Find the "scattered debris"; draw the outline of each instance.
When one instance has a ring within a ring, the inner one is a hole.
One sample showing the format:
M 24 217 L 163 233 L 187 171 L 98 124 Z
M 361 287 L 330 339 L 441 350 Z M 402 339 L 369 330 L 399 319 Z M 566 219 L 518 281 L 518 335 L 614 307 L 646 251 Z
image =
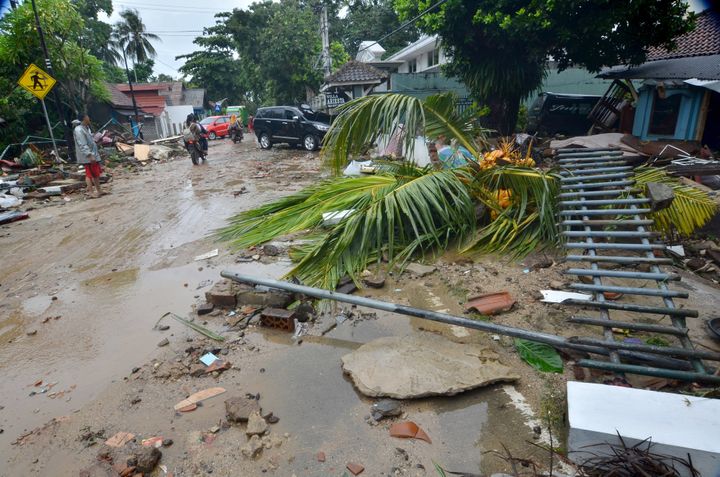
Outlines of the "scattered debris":
M 468 299 L 468 303 L 464 306 L 466 311 L 475 311 L 484 315 L 492 315 L 501 312 L 508 311 L 513 307 L 516 302 L 506 290 L 501 292 L 488 293 L 475 296 Z
M 495 383 L 515 381 L 519 378 L 510 368 L 500 363 L 495 353 L 477 344 L 459 344 L 434 334 L 425 333 L 418 335 L 412 335 L 401 337 L 382 337 L 363 345 L 356 350 L 342 357 L 343 370 L 350 376 L 355 385 L 362 394 L 372 397 L 389 397 L 397 399 L 416 398 L 435 395 L 454 395 L 461 392 Z
M 194 260 L 197 261 L 205 260 L 211 258 L 215 257 L 219 255 L 219 249 L 215 249 L 211 251 L 197 256 L 196 256 Z
M 162 452 L 158 449 L 154 447 L 139 447 L 133 454 L 133 458 L 137 472 L 144 473 L 149 473 L 153 471 L 159 462 L 162 456 Z
M 219 358 L 212 353 L 208 352 L 210 353 L 207 353 L 201 357 L 200 356 L 200 361 L 207 366 L 209 366 L 219 359 Z
M 105 441 L 106 445 L 117 448 L 122 447 L 129 442 L 135 438 L 135 435 L 131 433 L 121 431 L 117 433 Z
M 223 341 L 226 339 L 224 337 L 213 332 L 202 326 L 195 323 L 189 321 L 171 312 L 167 312 L 158 321 L 155 326 L 156 328 L 162 319 L 169 315 L 178 321 L 209 338 L 218 341 Z
M 361 464 L 353 463 L 347 463 L 346 467 L 352 474 L 356 476 L 362 473 L 365 469 Z
M 174 406 L 175 411 L 198 404 L 197 403 L 216 396 L 226 392 L 225 388 L 219 387 L 215 387 L 211 388 L 205 389 L 191 395 L 187 398 L 181 401 Z
M 261 315 L 260 324 L 267 327 L 282 329 L 291 332 L 293 332 L 295 328 L 294 321 L 296 311 L 277 308 L 267 308 L 262 311 Z
M 159 347 L 163 347 L 169 345 L 169 341 L 168 338 L 165 338 L 159 342 L 157 346 Z
M 326 454 L 323 452 L 321 451 L 316 454 L 316 459 L 317 461 L 322 463 L 326 461 Z
M 406 421 L 404 422 L 396 423 L 391 426 L 389 432 L 392 437 L 405 438 L 410 438 L 423 440 L 429 443 L 432 443 L 430 437 L 415 423 L 411 421 Z
M 257 435 L 263 435 L 268 429 L 268 424 L 258 411 L 251 413 L 248 420 L 247 428 L 245 432 L 248 436 Z
M 592 296 L 587 294 L 572 292 L 561 291 L 553 290 L 540 290 L 543 297 L 542 301 L 548 303 L 561 303 L 567 300 L 592 300 Z
M 226 412 L 226 417 L 228 422 L 235 423 L 247 422 L 253 413 L 259 413 L 261 410 L 258 400 L 245 397 L 232 397 L 224 401 Z
M 248 458 L 253 458 L 260 454 L 264 446 L 263 445 L 259 436 L 254 434 L 249 440 L 246 445 L 241 448 L 241 451 L 244 456 Z
M 143 446 L 150 447 L 154 447 L 158 448 L 162 447 L 163 443 L 163 438 L 161 437 L 156 436 L 154 437 L 146 438 L 141 441 L 141 445 Z
M 374 420 L 379 421 L 386 417 L 394 417 L 398 416 L 402 414 L 402 410 L 400 402 L 390 399 L 384 399 L 373 404 L 371 408 L 371 415 Z
M 436 266 L 431 266 L 425 265 L 418 263 L 409 263 L 403 270 L 419 277 L 424 277 L 436 271 Z

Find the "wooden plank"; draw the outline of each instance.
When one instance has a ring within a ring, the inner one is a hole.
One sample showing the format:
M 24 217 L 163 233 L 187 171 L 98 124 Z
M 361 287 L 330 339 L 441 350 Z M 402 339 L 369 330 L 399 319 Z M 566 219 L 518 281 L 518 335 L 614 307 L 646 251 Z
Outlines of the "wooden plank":
M 144 162 L 149 160 L 149 155 L 150 145 L 144 144 L 134 144 L 134 157 L 138 160 Z

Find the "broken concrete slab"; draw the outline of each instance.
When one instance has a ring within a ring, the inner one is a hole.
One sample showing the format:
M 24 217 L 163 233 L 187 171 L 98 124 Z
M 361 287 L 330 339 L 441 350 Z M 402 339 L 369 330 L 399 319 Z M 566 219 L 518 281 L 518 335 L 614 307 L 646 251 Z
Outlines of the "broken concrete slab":
M 266 290 L 250 287 L 243 287 L 236 293 L 236 301 L 238 306 L 247 305 L 259 307 L 264 307 L 285 308 L 293 302 L 294 298 L 292 294 L 284 291 L 273 289 Z
M 246 430 L 246 434 L 249 436 L 258 435 L 263 435 L 268 429 L 268 424 L 258 411 L 257 411 L 250 414 Z
M 436 267 L 424 265 L 419 263 L 411 263 L 406 266 L 404 270 L 410 273 L 419 277 L 424 277 L 436 271 Z
M 200 304 L 197 308 L 197 314 L 200 315 L 205 315 L 210 313 L 214 310 L 214 306 L 216 306 L 212 303 L 202 303 L 204 304 Z
M 674 199 L 674 192 L 672 188 L 665 184 L 653 182 L 648 182 L 646 185 L 645 195 L 650 199 L 652 211 L 658 211 L 664 209 L 670 206 Z
M 263 445 L 259 436 L 253 435 L 249 440 L 247 444 L 241 448 L 242 454 L 247 458 L 253 458 L 262 453 Z
M 454 395 L 465 391 L 500 382 L 511 382 L 519 378 L 510 368 L 499 362 L 495 353 L 477 344 L 458 344 L 435 334 L 420 334 L 401 337 L 383 337 L 366 344 L 342 358 L 342 367 L 362 394 L 372 397 L 388 397 L 398 399 L 417 398 L 438 395 Z
M 226 417 L 229 422 L 247 422 L 253 413 L 259 413 L 261 409 L 257 400 L 244 397 L 232 397 L 224 401 L 226 412 Z

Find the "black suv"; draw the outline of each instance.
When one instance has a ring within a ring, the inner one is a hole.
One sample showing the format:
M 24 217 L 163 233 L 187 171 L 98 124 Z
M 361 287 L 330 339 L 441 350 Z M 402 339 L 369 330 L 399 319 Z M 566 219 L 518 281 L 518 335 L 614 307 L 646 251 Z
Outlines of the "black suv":
M 285 143 L 304 147 L 308 151 L 316 150 L 320 146 L 322 139 L 329 128 L 329 116 L 319 112 L 315 112 L 308 108 L 300 108 L 289 106 L 259 107 L 253 121 L 253 126 L 260 145 L 264 149 L 270 149 L 274 143 Z

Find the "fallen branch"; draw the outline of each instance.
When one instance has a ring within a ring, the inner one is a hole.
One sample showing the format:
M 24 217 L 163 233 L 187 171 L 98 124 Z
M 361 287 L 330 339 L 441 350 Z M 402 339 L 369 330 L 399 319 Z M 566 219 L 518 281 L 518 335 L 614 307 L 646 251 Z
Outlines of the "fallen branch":
M 171 312 L 166 312 L 158 321 L 153 328 L 155 330 L 160 323 L 162 319 L 169 315 L 173 317 L 176 320 L 203 335 L 211 339 L 218 341 L 223 341 L 226 339 L 222 336 L 217 334 L 206 328 L 202 326 L 185 319 Z

